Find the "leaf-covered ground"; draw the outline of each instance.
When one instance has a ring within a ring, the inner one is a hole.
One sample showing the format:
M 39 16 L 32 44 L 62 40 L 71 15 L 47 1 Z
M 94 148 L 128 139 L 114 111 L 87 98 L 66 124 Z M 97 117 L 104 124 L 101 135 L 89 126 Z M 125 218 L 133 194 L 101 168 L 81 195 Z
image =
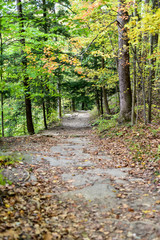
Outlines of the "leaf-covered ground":
M 34 163 L 15 163 L 15 167 L 22 173 L 27 171 L 30 176 L 34 173 L 36 181 L 30 178 L 22 177 L 13 184 L 0 187 L 0 239 L 42 239 L 46 240 L 55 239 L 103 240 L 107 239 L 112 240 L 131 239 L 150 240 L 160 240 L 160 172 L 158 147 L 160 143 L 159 131 L 152 132 L 146 128 L 140 130 L 127 128 L 112 129 L 105 138 L 101 139 L 91 129 L 75 129 L 67 128 L 52 129 L 45 134 L 30 136 L 4 138 L 0 144 L 2 149 L 6 151 L 15 151 L 35 154 L 40 154 L 43 156 L 52 156 L 51 147 L 61 144 L 70 137 L 87 136 L 92 143 L 92 150 L 95 145 L 95 151 L 92 151 L 92 155 L 99 156 L 92 160 L 96 168 L 106 169 L 115 168 L 120 169 L 124 167 L 129 168 L 129 174 L 124 181 L 117 183 L 112 175 L 110 177 L 111 183 L 115 190 L 117 205 L 111 208 L 104 207 L 96 202 L 86 200 L 82 195 L 77 198 L 64 198 L 62 193 L 72 191 L 77 188 L 62 179 L 63 168 L 52 166 L 42 158 L 40 162 Z M 112 161 L 105 161 L 99 154 L 104 151 L 112 156 Z M 85 174 L 86 168 L 79 168 L 80 174 Z M 88 145 L 83 151 L 91 152 Z M 6 166 L 8 170 L 12 171 L 12 166 Z M 14 173 L 15 178 L 17 173 Z

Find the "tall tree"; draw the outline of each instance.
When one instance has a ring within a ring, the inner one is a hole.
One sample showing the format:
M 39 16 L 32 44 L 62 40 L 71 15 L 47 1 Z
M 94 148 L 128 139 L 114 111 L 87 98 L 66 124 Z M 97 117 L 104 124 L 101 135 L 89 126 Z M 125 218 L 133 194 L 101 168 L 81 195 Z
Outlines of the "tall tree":
M 1 64 L 0 71 L 0 80 L 2 84 L 3 78 L 3 47 L 2 32 L 2 26 L 1 22 L 2 16 L 0 16 L 0 66 Z M 4 137 L 4 109 L 3 111 L 4 98 L 3 89 L 1 89 L 1 114 L 2 130 L 2 137 Z
M 150 53 L 151 57 L 150 64 L 151 65 L 149 73 L 148 92 L 148 123 L 151 123 L 152 117 L 152 87 L 155 77 L 155 71 L 156 59 L 157 58 L 153 57 L 154 50 L 157 48 L 158 44 L 158 33 L 154 34 L 151 34 L 150 39 Z M 160 4 L 158 0 L 153 0 L 152 3 L 152 7 L 153 11 L 157 8 L 158 8 Z
M 105 87 L 105 85 L 103 85 L 102 88 L 103 95 L 104 107 L 107 114 L 110 114 L 110 111 L 107 97 L 107 91 Z M 105 69 L 105 61 L 103 57 L 102 58 L 102 69 Z
M 119 120 L 120 122 L 127 121 L 131 119 L 132 99 L 130 81 L 129 57 L 129 40 L 127 32 L 127 29 L 125 25 L 129 22 L 129 17 L 128 12 L 125 5 L 125 0 L 119 0 L 118 14 L 117 18 L 118 28 L 118 44 L 119 48 L 118 59 L 118 68 L 119 80 L 120 100 L 120 113 Z
M 21 53 L 22 57 L 23 75 L 23 82 L 25 90 L 25 103 L 26 111 L 27 129 L 29 134 L 34 134 L 34 130 L 32 118 L 32 113 L 31 98 L 30 91 L 29 78 L 26 72 L 27 66 L 27 59 L 23 49 L 24 49 L 25 45 L 25 39 L 24 35 L 25 31 L 24 26 L 24 19 L 22 7 L 22 3 L 21 0 L 17 0 L 17 7 L 19 22 L 19 30 L 21 39 L 20 40 L 22 47 Z

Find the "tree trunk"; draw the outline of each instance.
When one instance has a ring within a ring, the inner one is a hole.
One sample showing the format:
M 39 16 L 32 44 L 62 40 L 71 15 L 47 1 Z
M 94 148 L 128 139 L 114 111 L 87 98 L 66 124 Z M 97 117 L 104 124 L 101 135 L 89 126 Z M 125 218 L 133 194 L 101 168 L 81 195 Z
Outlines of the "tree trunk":
M 45 89 L 46 93 L 47 93 L 45 97 L 46 101 L 46 106 L 47 120 L 49 118 L 51 111 L 51 103 L 49 95 L 50 92 L 48 87 L 49 86 L 45 85 Z
M 1 93 L 1 127 L 2 133 L 2 137 L 4 137 L 4 114 L 3 107 L 4 103 L 3 98 L 3 93 Z
M 133 58 L 133 84 L 132 99 L 132 109 L 131 120 L 131 124 L 134 125 L 135 123 L 135 110 L 136 94 L 136 74 L 137 76 L 136 71 L 136 47 L 134 47 Z
M 118 69 L 119 79 L 120 99 L 120 113 L 119 120 L 120 122 L 131 121 L 132 98 L 130 83 L 130 79 L 129 58 L 129 41 L 126 28 L 125 26 L 127 22 L 128 24 L 129 18 L 128 13 L 125 9 L 125 4 L 123 0 L 119 0 L 119 4 L 117 20 L 118 24 L 118 43 L 119 47 L 118 58 Z
M 61 97 L 61 83 L 59 79 L 58 86 L 58 95 L 59 93 L 58 98 L 58 112 L 59 118 L 62 118 L 62 110 Z
M 103 91 L 101 86 L 100 91 L 100 110 L 102 116 L 103 114 Z
M 155 76 L 155 67 L 156 59 L 152 57 L 150 61 L 150 65 L 151 65 L 149 74 L 148 91 L 148 123 L 151 123 L 152 117 L 152 87 Z M 154 50 L 158 45 L 158 34 L 154 34 L 156 35 L 151 35 L 150 40 L 150 54 L 152 55 L 154 51 Z M 154 0 L 153 2 L 152 9 L 154 9 L 159 6 L 158 0 Z
M 107 91 L 104 85 L 102 88 L 103 98 L 105 110 L 107 113 L 108 114 L 110 114 L 110 111 L 107 97 Z M 102 69 L 106 68 L 105 67 L 105 62 L 103 56 L 102 58 Z
M 48 28 L 47 17 L 47 13 L 46 0 L 42 0 L 43 16 L 43 21 L 44 19 L 43 25 L 44 33 L 47 34 L 48 32 Z M 47 99 L 46 106 L 47 118 L 49 118 L 51 110 L 51 104 L 49 94 L 50 91 L 46 83 L 45 85 L 45 89 L 47 93 L 46 101 Z M 47 37 L 45 35 L 44 40 L 45 41 L 47 41 Z M 49 55 L 45 54 L 46 58 L 48 58 L 48 56 Z
M 47 129 L 47 125 L 46 116 L 45 106 L 45 102 L 43 98 L 42 108 L 43 106 L 43 113 L 44 125 L 45 129 Z
M 131 121 L 131 125 L 134 125 L 136 120 L 135 108 L 136 100 L 136 90 L 137 84 L 136 86 L 137 82 L 137 68 L 136 64 L 137 52 L 137 47 L 135 47 L 137 46 L 133 47 L 133 51 L 134 49 L 133 54 L 133 84 L 132 99 L 132 108 Z M 136 17 L 137 15 L 137 8 L 135 7 L 136 1 L 137 0 L 134 0 L 134 4 L 135 10 L 134 8 L 133 15 L 131 16 Z M 137 101 L 138 103 L 138 100 Z M 137 110 L 138 112 L 138 109 Z
M 72 98 L 72 111 L 75 112 L 75 100 L 76 99 Z
M 105 110 L 107 114 L 110 114 L 110 111 L 107 97 L 107 91 L 105 87 L 105 86 L 102 87 L 103 93 L 103 97 Z
M 85 102 L 83 100 L 82 104 L 82 108 L 81 106 L 82 110 L 85 110 Z
M 26 111 L 27 129 L 29 134 L 34 134 L 34 130 L 32 118 L 32 112 L 31 101 L 30 90 L 29 83 L 29 79 L 26 73 L 27 63 L 27 59 L 23 50 L 21 50 L 22 58 L 22 63 L 24 75 L 24 79 L 23 82 L 25 89 L 25 101 Z M 19 33 L 23 35 L 24 31 L 25 33 L 24 26 L 24 20 L 22 8 L 22 4 L 21 0 L 17 0 L 17 6 L 19 22 Z M 20 41 L 22 45 L 22 47 L 25 47 L 25 38 L 23 37 L 21 37 L 21 39 Z
M 2 29 L 1 20 L 1 16 L 0 18 L 0 46 L 1 50 L 0 54 L 1 58 L 0 60 L 1 70 L 0 68 L 1 73 L 0 74 L 1 82 L 2 84 L 3 78 L 3 48 L 2 33 Z M 4 98 L 3 93 L 3 89 L 1 89 L 1 123 L 2 137 L 4 137 L 4 113 L 3 109 L 4 101 L 3 102 Z
M 150 70 L 149 77 L 148 92 L 148 123 L 151 123 L 152 111 L 152 87 L 155 76 L 155 65 L 156 59 L 154 58 L 152 58 L 150 62 L 151 65 Z M 153 35 L 155 36 L 151 35 L 151 44 L 150 48 L 151 46 L 150 52 L 151 50 L 151 54 L 153 54 L 154 49 L 158 44 L 158 34 Z
M 101 113 L 100 108 L 99 94 L 98 89 L 96 88 L 95 92 L 95 96 L 96 104 L 99 117 Z
M 43 7 L 43 11 L 44 25 L 43 23 L 44 28 L 44 32 L 47 33 L 48 33 L 47 19 L 47 11 L 46 4 L 46 0 L 42 0 Z M 46 36 L 45 38 L 45 42 L 47 40 Z

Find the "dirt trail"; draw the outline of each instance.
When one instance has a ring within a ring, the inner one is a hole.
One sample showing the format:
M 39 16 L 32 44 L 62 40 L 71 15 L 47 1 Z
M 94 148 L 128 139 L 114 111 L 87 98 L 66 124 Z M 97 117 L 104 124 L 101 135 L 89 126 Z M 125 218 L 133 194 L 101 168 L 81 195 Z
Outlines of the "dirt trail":
M 37 204 L 36 213 L 33 210 L 28 216 L 28 228 L 33 225 L 31 233 L 26 229 L 23 234 L 25 238 L 14 238 L 17 239 L 80 239 L 88 240 L 92 239 L 99 240 L 104 239 L 118 240 L 125 239 L 156 240 L 160 239 L 160 204 L 159 193 L 151 191 L 148 187 L 149 185 L 143 178 L 134 177 L 130 174 L 131 168 L 125 167 L 113 166 L 113 160 L 111 155 L 100 145 L 95 140 L 89 124 L 89 113 L 84 111 L 66 115 L 60 127 L 54 127 L 39 134 L 31 137 L 25 137 L 9 139 L 7 143 L 13 151 L 26 152 L 25 159 L 21 166 L 24 172 L 24 180 L 26 176 L 26 171 L 29 171 L 30 178 L 20 184 L 24 192 L 28 190 L 30 198 L 34 200 L 31 206 Z M 10 168 L 7 173 L 11 180 L 14 181 L 15 173 Z M 36 223 L 34 214 L 40 214 L 40 220 Z M 20 234 L 17 226 L 13 224 L 15 234 Z M 24 222 L 19 220 L 19 225 L 23 227 Z M 1 233 L 0 239 L 5 239 Z M 32 193 L 28 189 L 28 187 L 32 189 Z M 38 193 L 33 194 L 34 190 Z M 45 199 L 46 203 L 44 203 L 43 198 Z M 25 212 L 23 217 L 26 217 Z

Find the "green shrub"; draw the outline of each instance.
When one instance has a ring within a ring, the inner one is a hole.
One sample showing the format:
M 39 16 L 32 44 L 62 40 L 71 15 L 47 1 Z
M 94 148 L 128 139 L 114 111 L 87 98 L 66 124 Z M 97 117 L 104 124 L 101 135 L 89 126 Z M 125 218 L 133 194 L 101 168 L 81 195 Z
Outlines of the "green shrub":
M 103 117 L 101 117 L 97 119 L 92 124 L 92 126 L 95 126 L 95 128 L 98 132 L 98 133 L 102 134 L 100 133 L 104 133 L 108 131 L 112 128 L 115 128 L 117 125 L 118 120 L 117 122 L 117 120 L 119 115 L 117 114 L 113 115 L 106 115 Z

